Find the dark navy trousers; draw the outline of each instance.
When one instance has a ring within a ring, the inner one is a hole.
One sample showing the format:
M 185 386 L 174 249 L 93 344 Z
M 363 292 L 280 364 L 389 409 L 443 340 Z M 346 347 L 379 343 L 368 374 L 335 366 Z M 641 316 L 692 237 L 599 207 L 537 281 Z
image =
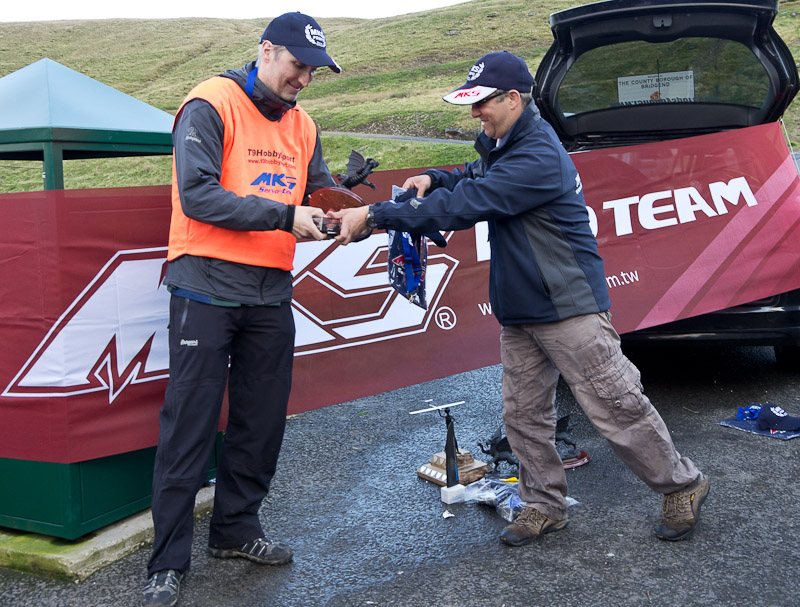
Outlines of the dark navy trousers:
M 195 496 L 206 478 L 226 386 L 228 391 L 229 414 L 217 474 L 213 515 L 210 524 L 209 544 L 215 547 L 232 548 L 264 535 L 258 516 L 258 510 L 274 475 L 283 438 L 291 383 L 295 329 L 290 305 L 224 307 L 172 296 L 170 303 L 169 345 L 170 377 L 160 417 L 160 431 L 154 471 L 152 509 L 155 531 L 155 544 L 148 566 L 148 575 L 164 569 L 188 570 L 190 564 Z

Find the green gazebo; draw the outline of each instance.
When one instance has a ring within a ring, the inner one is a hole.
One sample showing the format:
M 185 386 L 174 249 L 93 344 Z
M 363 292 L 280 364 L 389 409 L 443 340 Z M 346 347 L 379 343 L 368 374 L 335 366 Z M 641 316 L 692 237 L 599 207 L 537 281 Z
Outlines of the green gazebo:
M 64 189 L 63 161 L 73 159 L 162 155 L 172 153 L 171 131 L 173 116 L 49 59 L 45 58 L 0 78 L 0 160 L 41 160 L 43 164 L 44 190 Z
M 169 114 L 46 58 L 0 78 L 0 159 L 43 162 L 44 190 L 64 190 L 63 160 L 162 155 L 172 154 L 171 132 L 173 117 Z M 155 446 L 89 460 L 67 463 L 28 460 L 0 457 L 0 475 L 3 485 L 0 495 L 0 527 L 50 535 L 70 540 L 149 507 Z M 53 232 L 43 230 L 45 239 Z M 215 467 L 215 459 L 210 466 L 210 475 Z M 169 193 L 164 206 L 169 209 Z M 52 221 L 52 217 L 44 217 L 42 221 Z

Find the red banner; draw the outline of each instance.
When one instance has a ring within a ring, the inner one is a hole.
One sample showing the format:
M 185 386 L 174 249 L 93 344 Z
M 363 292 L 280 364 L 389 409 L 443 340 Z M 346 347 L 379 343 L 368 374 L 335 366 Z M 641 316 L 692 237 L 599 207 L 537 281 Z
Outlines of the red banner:
M 798 232 L 800 225 L 800 180 L 778 123 L 675 141 L 572 155 L 585 186 L 585 197 L 597 221 L 596 235 L 605 264 L 615 326 L 622 333 L 730 307 L 800 287 Z
M 161 284 L 165 264 L 170 202 L 168 187 L 11 194 L 0 197 L 4 221 L 0 229 L 0 270 L 3 310 L 0 333 L 6 346 L 0 353 L 0 457 L 68 463 L 144 448 L 156 444 L 159 411 L 168 375 L 167 337 L 168 295 Z M 800 212 L 799 179 L 777 124 L 721 134 L 575 155 L 606 270 L 617 330 L 625 332 L 719 309 L 800 287 L 797 234 Z M 386 235 L 381 233 L 343 248 L 330 241 L 298 243 L 295 267 L 296 359 L 290 412 L 300 412 L 499 363 L 499 329 L 488 302 L 488 247 L 485 224 L 473 230 L 447 233 L 448 247 L 430 246 L 426 279 L 428 310 L 411 305 L 388 287 Z M 374 173 L 377 190 L 358 189 L 371 202 L 388 199 L 392 188 L 417 170 Z

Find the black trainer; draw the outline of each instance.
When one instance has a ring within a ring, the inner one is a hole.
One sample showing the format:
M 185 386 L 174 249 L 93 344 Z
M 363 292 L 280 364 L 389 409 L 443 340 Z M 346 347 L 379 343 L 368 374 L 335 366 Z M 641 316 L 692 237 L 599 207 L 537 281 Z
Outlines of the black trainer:
M 141 603 L 141 607 L 172 607 L 178 602 L 180 590 L 180 585 L 183 578 L 183 573 L 176 570 L 169 569 L 156 572 L 150 576 L 142 594 Z
M 213 547 L 209 546 L 208 551 L 210 555 L 216 558 L 243 558 L 264 565 L 282 565 L 290 562 L 293 557 L 293 552 L 289 546 L 285 543 L 264 538 L 257 538 L 239 547 L 227 549 Z
M 662 517 L 655 529 L 655 533 L 658 538 L 669 541 L 676 541 L 687 539 L 694 531 L 700 515 L 701 507 L 710 489 L 710 483 L 707 476 L 701 474 L 700 478 L 695 484 L 682 490 L 665 495 L 662 504 Z

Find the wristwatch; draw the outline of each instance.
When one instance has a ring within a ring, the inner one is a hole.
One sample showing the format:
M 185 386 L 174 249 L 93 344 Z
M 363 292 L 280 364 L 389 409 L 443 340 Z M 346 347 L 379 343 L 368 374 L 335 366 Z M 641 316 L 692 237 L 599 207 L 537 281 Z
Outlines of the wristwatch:
M 374 214 L 374 205 L 369 205 L 368 210 L 367 216 L 365 222 L 367 228 L 372 229 L 376 228 L 376 222 Z

